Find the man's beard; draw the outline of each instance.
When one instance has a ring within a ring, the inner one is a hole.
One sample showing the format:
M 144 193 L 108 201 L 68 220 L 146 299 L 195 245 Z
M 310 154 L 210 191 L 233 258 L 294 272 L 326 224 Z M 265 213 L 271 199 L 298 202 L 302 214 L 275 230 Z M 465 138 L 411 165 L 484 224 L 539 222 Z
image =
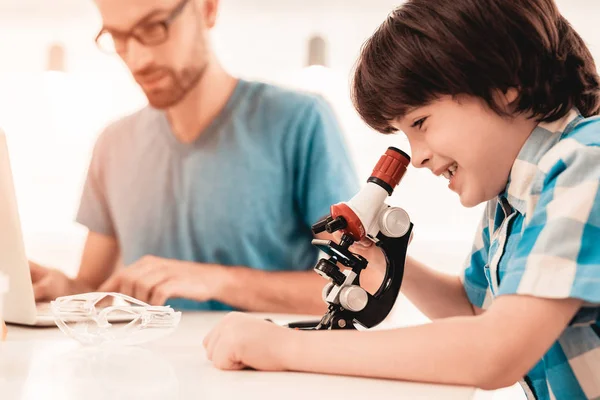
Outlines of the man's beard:
M 198 84 L 206 70 L 206 65 L 190 67 L 186 68 L 177 73 L 172 69 L 167 67 L 155 68 L 144 71 L 135 75 L 140 76 L 156 74 L 165 74 L 169 84 L 164 88 L 147 90 L 141 85 L 150 105 L 157 109 L 167 109 L 177 104 L 184 99 L 187 94 Z

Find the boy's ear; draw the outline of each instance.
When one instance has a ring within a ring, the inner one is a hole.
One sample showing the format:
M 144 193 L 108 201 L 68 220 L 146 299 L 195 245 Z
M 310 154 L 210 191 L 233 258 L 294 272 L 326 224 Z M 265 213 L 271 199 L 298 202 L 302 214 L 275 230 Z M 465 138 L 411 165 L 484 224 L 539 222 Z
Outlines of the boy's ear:
M 495 91 L 494 96 L 495 103 L 508 112 L 510 112 L 515 106 L 514 102 L 518 99 L 519 95 L 519 90 L 516 88 L 509 88 L 504 92 L 497 90 Z
M 519 90 L 516 88 L 510 88 L 504 93 L 505 101 L 507 106 L 513 104 L 513 103 L 519 96 Z

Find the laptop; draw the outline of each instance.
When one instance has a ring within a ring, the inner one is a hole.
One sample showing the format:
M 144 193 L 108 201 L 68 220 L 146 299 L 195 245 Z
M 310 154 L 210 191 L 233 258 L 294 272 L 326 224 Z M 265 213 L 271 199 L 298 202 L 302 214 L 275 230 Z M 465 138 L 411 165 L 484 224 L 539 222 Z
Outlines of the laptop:
M 26 255 L 16 198 L 5 133 L 0 128 L 0 271 L 9 277 L 9 290 L 4 296 L 4 309 L 1 314 L 6 323 L 34 326 L 55 326 L 49 303 L 36 304 L 33 289 L 28 260 Z M 131 314 L 121 315 L 108 315 L 108 322 L 125 322 L 132 319 Z

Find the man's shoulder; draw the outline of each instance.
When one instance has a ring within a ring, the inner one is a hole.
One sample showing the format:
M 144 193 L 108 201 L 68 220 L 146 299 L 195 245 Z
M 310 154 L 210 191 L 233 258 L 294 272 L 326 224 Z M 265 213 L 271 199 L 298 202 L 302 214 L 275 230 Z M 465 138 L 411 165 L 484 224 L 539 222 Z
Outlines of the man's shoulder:
M 250 104 L 253 104 L 257 111 L 265 111 L 271 113 L 276 113 L 279 115 L 298 115 L 298 113 L 319 112 L 330 107 L 323 97 L 318 94 L 285 86 L 256 81 L 248 82 L 252 89 L 251 94 L 252 100 Z
M 119 140 L 130 138 L 143 128 L 143 126 L 157 117 L 157 112 L 148 106 L 146 106 L 134 112 L 119 118 L 109 123 L 100 134 L 97 140 L 97 146 L 104 146 Z
M 101 134 L 103 136 L 109 136 L 122 135 L 136 130 L 140 123 L 144 123 L 155 116 L 156 111 L 148 106 L 146 106 L 134 112 L 121 117 L 109 123 Z

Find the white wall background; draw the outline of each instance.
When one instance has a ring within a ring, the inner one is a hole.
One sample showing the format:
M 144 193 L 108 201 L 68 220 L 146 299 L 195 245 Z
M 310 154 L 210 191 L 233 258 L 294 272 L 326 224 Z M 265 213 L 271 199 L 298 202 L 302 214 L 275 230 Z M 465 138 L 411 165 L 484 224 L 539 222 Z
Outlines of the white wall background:
M 72 223 L 94 139 L 106 123 L 142 106 L 145 100 L 118 59 L 99 52 L 92 41 L 101 23 L 91 0 L 0 0 L 0 123 L 8 132 L 19 203 L 30 257 L 45 264 L 56 266 L 74 274 L 86 231 Z M 360 46 L 399 1 L 395 0 L 222 0 L 219 24 L 214 32 L 214 44 L 223 63 L 232 72 L 245 78 L 271 81 L 294 86 L 319 86 L 333 104 L 345 129 L 349 145 L 362 180 L 366 179 L 377 159 L 389 144 L 408 150 L 407 142 L 400 136 L 383 136 L 370 131 L 353 112 L 348 95 L 348 80 Z M 432 177 L 429 172 L 412 169 L 399 188 L 391 202 L 407 208 L 416 226 L 416 235 L 411 252 L 447 271 L 457 271 L 468 249 L 481 209 L 463 209 L 456 195 L 450 192 L 444 179 Z M 600 36 L 597 32 L 600 3 L 587 0 L 558 0 L 559 7 L 588 43 L 600 63 Z M 329 43 L 330 76 L 325 80 L 309 81 L 301 74 L 306 58 L 307 39 L 314 33 L 322 34 Z M 67 75 L 44 73 L 46 50 L 52 42 L 62 42 L 67 48 Z

